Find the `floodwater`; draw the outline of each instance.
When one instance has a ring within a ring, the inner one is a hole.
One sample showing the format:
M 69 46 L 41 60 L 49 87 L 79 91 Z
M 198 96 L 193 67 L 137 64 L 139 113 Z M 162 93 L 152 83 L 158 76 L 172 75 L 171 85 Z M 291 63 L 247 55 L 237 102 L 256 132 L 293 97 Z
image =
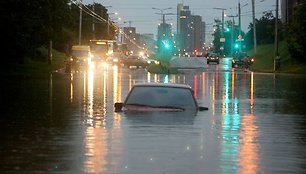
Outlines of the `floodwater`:
M 227 66 L 221 63 L 218 65 L 209 65 L 203 70 L 186 70 L 184 74 L 174 75 L 159 75 L 151 74 L 142 69 L 128 69 L 109 65 L 98 66 L 85 72 L 66 74 L 59 72 L 51 74 L 49 78 L 5 78 L 1 79 L 0 155 L 0 173 L 7 174 L 24 173 L 79 174 L 195 174 L 264 173 L 306 173 L 306 128 L 305 93 L 306 76 L 300 75 L 255 73 L 229 70 Z M 199 105 L 209 107 L 208 111 L 193 113 L 161 113 L 157 112 L 147 113 L 114 113 L 113 106 L 115 102 L 123 101 L 131 87 L 138 82 L 172 82 L 188 84 L 194 89 L 194 94 L 198 101 Z

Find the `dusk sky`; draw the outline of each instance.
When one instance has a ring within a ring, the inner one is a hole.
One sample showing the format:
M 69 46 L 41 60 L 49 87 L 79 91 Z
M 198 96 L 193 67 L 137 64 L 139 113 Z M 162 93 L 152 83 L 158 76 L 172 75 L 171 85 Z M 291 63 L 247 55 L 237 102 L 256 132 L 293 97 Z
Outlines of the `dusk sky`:
M 212 40 L 212 36 L 213 26 L 214 19 L 221 19 L 221 11 L 213 8 L 225 8 L 225 15 L 238 15 L 238 4 L 239 0 L 186 0 L 182 1 L 176 0 L 150 0 L 152 1 L 144 0 L 82 0 L 86 4 L 99 3 L 105 6 L 112 6 L 108 7 L 109 13 L 113 13 L 117 12 L 119 17 L 121 18 L 121 21 L 116 20 L 118 17 L 113 14 L 109 16 L 114 19 L 118 23 L 120 27 L 129 26 L 129 22 L 126 21 L 131 21 L 131 26 L 136 28 L 136 32 L 143 34 L 146 33 L 151 33 L 156 35 L 158 23 L 162 22 L 161 21 L 161 15 L 155 13 L 161 13 L 161 10 L 151 9 L 154 8 L 160 9 L 173 8 L 171 9 L 162 11 L 165 13 L 176 13 L 177 4 L 182 3 L 187 6 L 189 6 L 192 14 L 202 16 L 202 21 L 206 22 L 207 26 L 206 30 L 206 34 L 207 42 Z M 242 30 L 246 32 L 248 30 L 248 26 L 252 21 L 252 9 L 251 0 L 240 0 L 241 8 L 241 20 Z M 273 10 L 273 13 L 275 13 L 275 0 L 255 0 L 255 8 L 256 18 L 259 18 L 263 16 L 263 12 Z M 166 15 L 166 22 L 174 24 L 172 30 L 176 33 L 176 15 Z M 235 23 L 238 24 L 238 18 L 235 18 Z M 225 17 L 225 20 L 229 20 L 232 18 Z

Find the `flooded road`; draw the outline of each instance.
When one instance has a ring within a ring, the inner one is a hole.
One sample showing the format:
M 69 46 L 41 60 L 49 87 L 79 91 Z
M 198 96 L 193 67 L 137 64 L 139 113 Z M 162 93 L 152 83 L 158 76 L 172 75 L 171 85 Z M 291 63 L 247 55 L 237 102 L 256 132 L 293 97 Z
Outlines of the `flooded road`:
M 1 80 L 0 157 L 0 173 L 49 173 L 72 174 L 152 174 L 192 174 L 207 173 L 211 174 L 246 173 L 306 173 L 306 117 L 305 104 L 306 93 L 304 87 L 306 83 L 306 75 L 270 74 L 246 72 L 239 70 L 233 71 L 228 67 L 226 62 L 222 62 L 218 65 L 208 65 L 202 70 L 185 70 L 184 74 L 172 75 L 161 75 L 151 74 L 142 69 L 129 69 L 110 65 L 98 66 L 87 71 L 73 74 L 54 73 L 48 78 L 5 78 Z M 208 111 L 193 113 L 136 113 L 132 114 L 114 113 L 113 103 L 123 101 L 134 83 L 139 82 L 171 82 L 189 84 L 194 90 L 194 94 L 201 106 L 209 107 Z

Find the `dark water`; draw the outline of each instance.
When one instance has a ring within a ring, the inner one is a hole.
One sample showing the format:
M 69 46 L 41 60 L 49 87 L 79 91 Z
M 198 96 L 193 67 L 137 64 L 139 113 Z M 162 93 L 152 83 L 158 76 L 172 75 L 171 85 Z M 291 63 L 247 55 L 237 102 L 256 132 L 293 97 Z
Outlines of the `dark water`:
M 301 75 L 280 75 L 221 70 L 221 65 L 202 71 L 186 71 L 184 75 L 173 75 L 169 76 L 151 74 L 142 69 L 127 69 L 109 66 L 99 67 L 92 71 L 73 74 L 54 73 L 48 78 L 3 78 L 1 83 L 0 154 L 0 173 L 53 173 L 74 174 L 78 173 L 107 174 L 117 174 L 124 173 L 135 174 L 180 173 L 184 174 L 217 173 L 306 173 L 306 117 L 305 104 L 306 93 L 304 89 L 306 82 L 306 77 Z M 135 82 L 164 81 L 190 84 L 195 91 L 195 95 L 200 105 L 209 107 L 208 111 L 193 113 L 137 113 L 132 114 L 114 113 L 113 103 L 119 101 L 123 101 L 129 90 Z

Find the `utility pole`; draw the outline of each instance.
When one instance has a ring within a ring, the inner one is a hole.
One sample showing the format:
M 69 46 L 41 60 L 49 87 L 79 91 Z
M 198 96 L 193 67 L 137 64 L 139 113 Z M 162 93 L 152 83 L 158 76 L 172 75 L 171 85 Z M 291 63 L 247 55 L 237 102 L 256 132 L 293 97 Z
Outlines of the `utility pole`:
M 109 37 L 110 25 L 110 16 L 108 15 L 114 14 L 116 13 L 108 13 L 107 16 L 107 32 L 108 36 L 106 37 Z M 105 6 L 105 8 L 109 8 L 113 6 Z M 102 13 L 100 14 L 103 14 L 103 10 Z
M 239 22 L 239 34 L 241 37 L 241 32 L 242 34 L 241 29 L 241 9 L 240 2 L 239 0 L 238 7 L 238 12 L 239 20 L 238 18 Z
M 224 8 L 213 8 L 215 9 L 223 11 L 221 13 L 221 25 L 222 23 L 221 32 L 223 38 L 224 32 L 224 10 L 227 10 Z
M 80 11 L 79 22 L 79 43 L 77 44 L 81 45 L 81 40 L 82 26 L 82 0 L 79 0 Z
M 221 38 L 225 37 L 224 36 L 224 10 L 227 10 L 224 8 L 215 8 L 213 9 L 221 10 L 222 11 L 221 16 L 221 22 L 222 20 L 221 25 Z M 222 56 L 223 54 L 224 46 L 224 42 L 219 41 L 221 42 L 221 47 L 220 46 L 221 53 Z M 222 47 L 222 50 L 221 48 Z
M 240 43 L 239 50 L 239 52 L 241 52 L 242 46 L 242 40 L 243 40 L 242 36 L 241 21 L 241 9 L 240 0 L 239 0 L 238 5 L 238 10 L 239 24 L 239 34 L 238 38 Z M 244 7 L 248 5 L 248 4 L 247 2 L 246 4 L 241 7 Z
M 256 55 L 257 51 L 257 43 L 256 30 L 256 26 L 255 11 L 255 0 L 252 0 L 252 9 L 253 23 L 253 33 L 254 47 L 254 52 Z
M 162 9 L 153 7 L 152 8 L 152 9 L 159 10 L 161 15 L 161 21 L 163 21 L 163 15 L 164 13 L 163 12 L 164 10 L 173 9 L 170 7 Z
M 93 39 L 95 39 L 95 18 L 93 15 L 92 22 L 92 29 L 93 35 Z M 92 9 L 95 14 L 95 3 L 93 0 L 93 4 Z
M 278 50 L 278 12 L 279 4 L 279 0 L 276 0 L 276 7 L 275 22 L 275 49 L 274 64 L 274 71 L 278 70 L 278 69 L 280 65 L 280 60 Z

